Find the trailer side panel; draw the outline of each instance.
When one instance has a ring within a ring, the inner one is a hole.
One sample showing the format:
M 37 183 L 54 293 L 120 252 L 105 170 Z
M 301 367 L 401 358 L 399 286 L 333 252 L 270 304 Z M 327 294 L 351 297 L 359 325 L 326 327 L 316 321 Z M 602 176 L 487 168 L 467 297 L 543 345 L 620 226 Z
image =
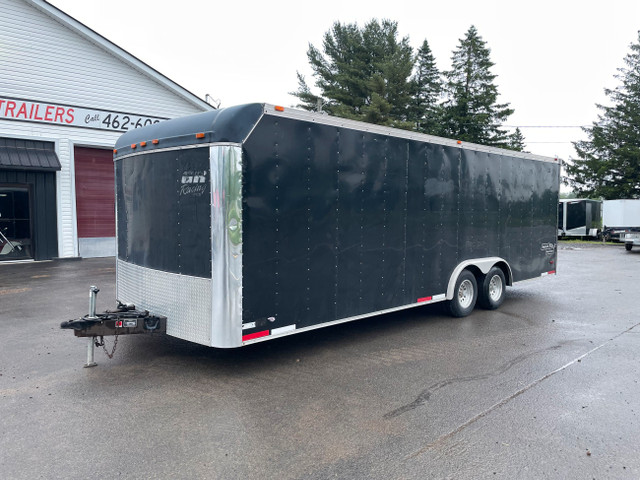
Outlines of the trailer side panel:
M 340 127 L 265 115 L 243 146 L 244 189 L 243 228 L 243 324 L 255 323 L 255 331 L 296 325 L 296 329 L 404 306 L 446 293 L 449 279 L 457 265 L 466 260 L 489 257 L 503 257 L 513 268 L 514 281 L 535 277 L 556 268 L 551 261 L 555 259 L 557 183 L 557 164 L 459 148 Z

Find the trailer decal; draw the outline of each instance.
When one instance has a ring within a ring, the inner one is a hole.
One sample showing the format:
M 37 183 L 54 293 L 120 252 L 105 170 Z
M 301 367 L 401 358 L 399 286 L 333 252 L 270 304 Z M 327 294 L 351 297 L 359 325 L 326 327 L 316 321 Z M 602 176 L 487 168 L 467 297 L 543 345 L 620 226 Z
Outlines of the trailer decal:
M 271 335 L 278 335 L 293 331 L 297 328 L 295 324 L 291 325 L 290 325 L 273 329 L 271 331 Z
M 264 330 L 266 331 L 262 331 L 249 334 L 245 335 L 242 336 L 242 342 L 258 338 L 269 336 L 270 333 L 269 330 Z
M 446 298 L 446 294 L 440 294 L 436 295 L 423 297 L 417 299 L 417 303 L 431 303 L 443 300 Z

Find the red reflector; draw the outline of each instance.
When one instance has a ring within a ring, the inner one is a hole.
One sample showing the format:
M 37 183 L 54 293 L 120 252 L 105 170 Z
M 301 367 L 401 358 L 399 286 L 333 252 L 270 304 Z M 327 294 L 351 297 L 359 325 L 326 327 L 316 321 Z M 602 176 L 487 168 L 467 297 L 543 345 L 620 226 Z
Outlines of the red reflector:
M 122 327 L 123 325 L 123 324 L 122 320 L 119 320 L 115 322 L 115 327 Z
M 557 272 L 554 270 L 551 271 L 547 272 L 549 275 L 554 274 Z
M 245 335 L 242 337 L 242 341 L 246 341 L 262 337 L 268 336 L 269 334 L 269 330 L 264 330 L 266 331 L 257 332 Z
M 430 301 L 432 300 L 432 296 L 430 296 L 426 297 L 418 298 L 417 301 L 419 303 L 423 302 Z

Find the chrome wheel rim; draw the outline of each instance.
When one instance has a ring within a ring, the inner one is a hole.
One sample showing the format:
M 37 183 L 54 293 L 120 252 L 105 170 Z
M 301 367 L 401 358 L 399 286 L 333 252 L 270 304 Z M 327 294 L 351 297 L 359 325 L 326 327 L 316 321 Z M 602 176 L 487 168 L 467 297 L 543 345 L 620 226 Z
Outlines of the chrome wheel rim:
M 489 286 L 489 298 L 493 301 L 499 300 L 502 295 L 503 288 L 501 279 L 499 275 L 495 275 L 490 279 Z
M 457 297 L 459 303 L 461 307 L 465 309 L 471 306 L 473 300 L 474 294 L 474 288 L 472 282 L 467 279 L 460 283 Z

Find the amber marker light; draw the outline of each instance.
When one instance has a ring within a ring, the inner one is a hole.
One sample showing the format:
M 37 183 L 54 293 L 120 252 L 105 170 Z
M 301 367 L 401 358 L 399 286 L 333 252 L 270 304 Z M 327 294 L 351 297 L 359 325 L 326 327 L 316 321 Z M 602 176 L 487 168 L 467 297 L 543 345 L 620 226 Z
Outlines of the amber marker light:
M 148 144 L 147 143 L 146 141 L 142 141 L 141 143 L 140 141 L 140 146 L 143 147 L 144 147 Z
M 156 145 L 160 142 L 159 141 L 158 139 L 154 139 L 153 141 L 152 139 L 152 144 L 155 145 Z
M 131 148 L 134 149 L 136 149 L 137 145 L 134 143 L 135 144 L 131 144 Z
M 462 143 L 463 142 L 459 140 L 458 139 L 457 144 L 461 145 Z
M 205 135 L 204 133 L 196 133 L 196 135 L 195 135 L 197 139 L 202 139 L 206 136 Z
M 114 149 L 113 151 L 114 155 L 117 154 L 117 149 Z
M 276 106 L 275 105 L 274 110 L 280 112 L 284 112 L 284 107 L 280 106 Z

